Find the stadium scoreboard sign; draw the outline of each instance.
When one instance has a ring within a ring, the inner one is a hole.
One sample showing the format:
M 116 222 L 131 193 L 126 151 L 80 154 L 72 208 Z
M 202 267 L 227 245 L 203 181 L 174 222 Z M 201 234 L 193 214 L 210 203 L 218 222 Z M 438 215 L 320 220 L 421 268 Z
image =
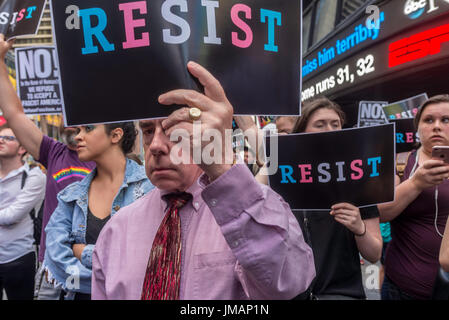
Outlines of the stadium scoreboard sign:
M 304 57 L 302 71 L 303 76 L 302 101 L 306 101 L 320 96 L 332 96 L 348 88 L 370 83 L 374 80 L 399 71 L 408 70 L 415 72 L 411 67 L 435 61 L 449 57 L 449 0 L 398 0 L 386 2 L 378 7 L 379 13 L 377 19 L 372 19 L 370 14 L 362 13 L 362 16 L 353 23 L 334 35 L 319 47 Z

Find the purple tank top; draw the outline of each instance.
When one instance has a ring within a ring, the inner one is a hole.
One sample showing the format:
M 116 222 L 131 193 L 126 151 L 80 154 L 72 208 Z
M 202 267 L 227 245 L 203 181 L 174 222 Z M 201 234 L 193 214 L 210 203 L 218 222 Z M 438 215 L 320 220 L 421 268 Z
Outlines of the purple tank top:
M 385 263 L 385 273 L 397 286 L 410 295 L 418 299 L 430 299 L 432 294 L 433 286 L 439 266 L 439 252 L 442 239 L 435 229 L 435 186 L 424 190 L 397 218 L 391 221 L 392 240 L 386 252 Z M 448 217 L 449 209 L 449 182 L 447 180 L 438 186 L 438 212 L 437 225 L 439 232 L 443 234 Z M 402 181 L 409 178 L 416 160 L 416 152 L 413 152 L 409 157 Z

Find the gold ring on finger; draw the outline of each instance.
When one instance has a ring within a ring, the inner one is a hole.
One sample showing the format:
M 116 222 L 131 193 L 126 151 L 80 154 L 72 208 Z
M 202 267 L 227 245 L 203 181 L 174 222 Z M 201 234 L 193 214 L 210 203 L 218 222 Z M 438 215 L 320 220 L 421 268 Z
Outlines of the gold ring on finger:
M 196 121 L 200 119 L 202 111 L 198 108 L 194 107 L 189 109 L 189 116 L 192 121 Z

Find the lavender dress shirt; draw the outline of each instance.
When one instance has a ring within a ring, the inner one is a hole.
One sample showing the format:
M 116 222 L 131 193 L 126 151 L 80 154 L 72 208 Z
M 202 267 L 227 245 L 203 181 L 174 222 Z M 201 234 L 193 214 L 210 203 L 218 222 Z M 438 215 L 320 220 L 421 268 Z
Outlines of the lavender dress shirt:
M 231 169 L 210 184 L 205 174 L 186 191 L 193 195 L 193 199 L 180 210 L 182 247 L 181 270 L 180 299 L 204 300 L 215 299 L 219 300 L 262 299 L 290 299 L 306 290 L 315 276 L 315 269 L 312 250 L 305 242 L 299 225 L 288 205 L 282 198 L 268 187 L 258 183 L 245 165 L 234 165 Z M 119 211 L 104 227 L 99 237 L 93 254 L 92 285 L 92 299 L 120 299 L 136 300 L 140 299 L 146 270 L 154 237 L 165 214 L 167 204 L 160 198 L 165 193 L 157 188 L 145 196 Z

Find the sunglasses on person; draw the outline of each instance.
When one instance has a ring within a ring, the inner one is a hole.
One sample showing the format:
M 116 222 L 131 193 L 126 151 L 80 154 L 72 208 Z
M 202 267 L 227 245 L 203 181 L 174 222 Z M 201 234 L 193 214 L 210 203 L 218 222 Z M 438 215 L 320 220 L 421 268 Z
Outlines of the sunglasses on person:
M 2 140 L 10 142 L 14 141 L 17 139 L 13 136 L 4 136 L 0 135 L 0 140 Z

